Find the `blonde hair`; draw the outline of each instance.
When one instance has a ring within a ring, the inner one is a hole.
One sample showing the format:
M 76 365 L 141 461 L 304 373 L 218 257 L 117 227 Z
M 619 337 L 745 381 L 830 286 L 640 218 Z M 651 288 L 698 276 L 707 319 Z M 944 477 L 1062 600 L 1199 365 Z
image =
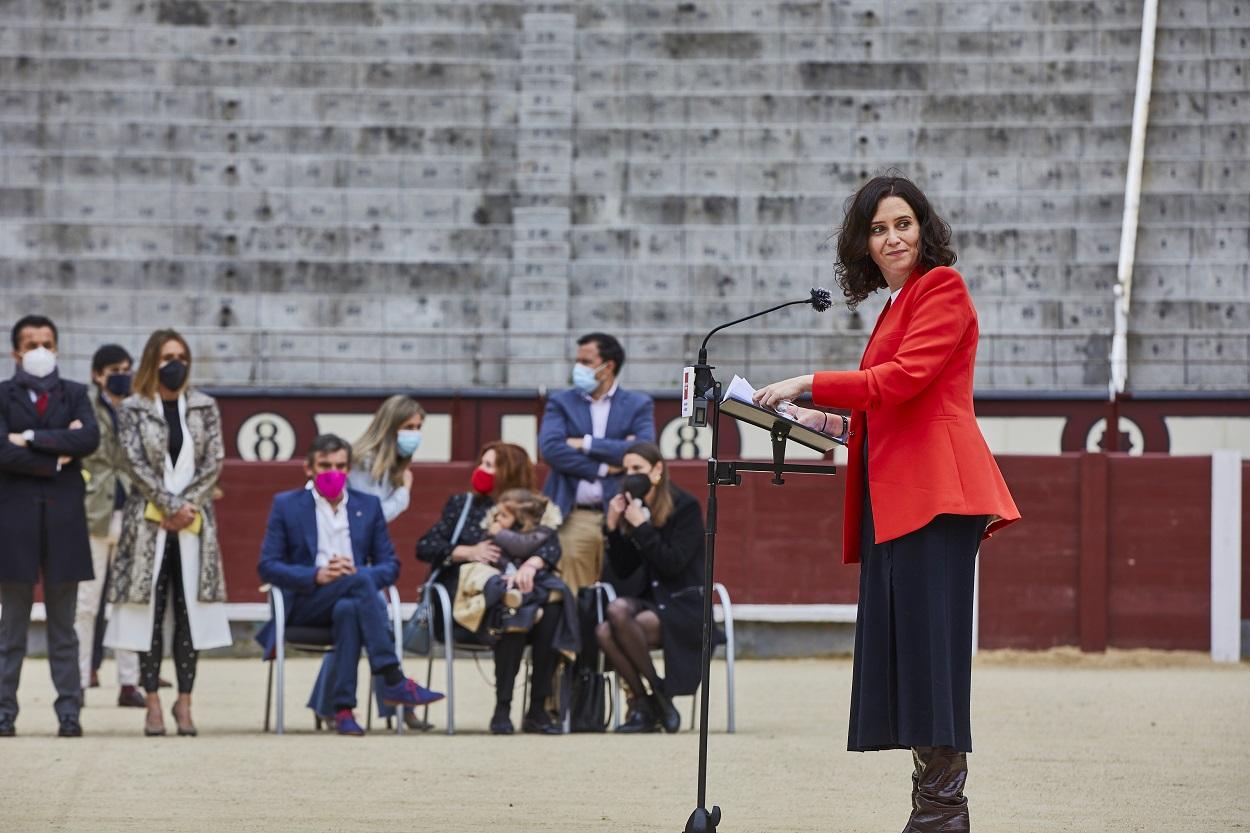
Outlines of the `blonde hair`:
M 544 496 L 528 489 L 514 488 L 502 493 L 496 502 L 497 507 L 504 509 L 517 518 L 521 525 L 520 532 L 527 532 L 531 531 L 540 524 L 548 506 L 548 499 Z
M 403 478 L 403 472 L 407 465 L 406 459 L 399 456 L 397 448 L 397 436 L 400 426 L 416 415 L 425 416 L 426 412 L 417 401 L 407 395 L 394 395 L 385 400 L 377 411 L 365 432 L 353 446 L 352 455 L 360 466 L 369 466 L 368 473 L 373 481 L 381 482 L 389 478 L 392 486 L 401 485 Z
M 191 350 L 184 337 L 176 330 L 167 328 L 154 331 L 149 337 L 142 352 L 141 359 L 133 380 L 133 391 L 146 398 L 156 397 L 159 384 L 159 372 L 161 355 L 164 345 L 170 341 L 175 341 L 181 344 L 186 353 L 188 372 L 182 387 L 177 393 L 182 393 L 190 384 L 192 361 Z

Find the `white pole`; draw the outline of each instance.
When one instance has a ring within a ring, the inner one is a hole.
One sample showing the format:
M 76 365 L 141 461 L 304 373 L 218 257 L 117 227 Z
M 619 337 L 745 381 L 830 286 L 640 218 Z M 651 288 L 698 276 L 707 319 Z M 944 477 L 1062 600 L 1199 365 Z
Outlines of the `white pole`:
M 1240 452 L 1236 450 L 1218 450 L 1212 453 L 1211 508 L 1211 658 L 1213 662 L 1239 662 L 1241 651 L 1241 549 L 1242 464 Z
M 1128 372 L 1127 337 L 1139 211 L 1148 116 L 1152 88 L 1158 0 L 1144 0 L 1138 70 L 1125 189 L 1121 237 L 1115 289 L 1114 328 L 1110 357 L 1111 373 L 1108 398 L 1114 399 L 1125 390 Z M 1109 426 L 1108 430 L 1118 430 L 1116 426 Z

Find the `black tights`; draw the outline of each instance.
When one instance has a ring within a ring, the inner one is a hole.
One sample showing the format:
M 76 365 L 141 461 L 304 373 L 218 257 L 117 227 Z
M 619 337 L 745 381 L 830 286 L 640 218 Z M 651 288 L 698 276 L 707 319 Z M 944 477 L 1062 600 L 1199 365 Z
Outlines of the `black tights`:
M 561 614 L 560 602 L 544 604 L 541 620 L 527 633 L 504 633 L 494 647 L 496 686 L 496 708 L 505 709 L 510 707 L 516 678 L 527 642 L 532 646 L 532 678 L 529 709 L 530 714 L 537 714 L 543 711 L 545 702 L 551 692 L 551 685 L 558 657 L 552 643 Z
M 146 693 L 156 693 L 159 689 L 159 674 L 163 651 L 164 620 L 168 598 L 172 595 L 174 602 L 173 654 L 179 694 L 189 694 L 192 690 L 196 673 L 198 653 L 193 647 L 188 612 L 183 585 L 180 547 L 176 533 L 167 533 L 166 547 L 159 575 L 156 580 L 154 622 L 150 652 L 140 652 L 141 680 Z
M 633 599 L 621 597 L 611 602 L 607 609 L 607 620 L 597 626 L 596 633 L 599 644 L 607 659 L 625 681 L 635 698 L 645 697 L 643 678 L 649 684 L 651 692 L 663 691 L 663 683 L 652 661 L 650 651 L 661 644 L 658 616 Z M 646 615 L 646 624 L 639 619 L 640 613 Z

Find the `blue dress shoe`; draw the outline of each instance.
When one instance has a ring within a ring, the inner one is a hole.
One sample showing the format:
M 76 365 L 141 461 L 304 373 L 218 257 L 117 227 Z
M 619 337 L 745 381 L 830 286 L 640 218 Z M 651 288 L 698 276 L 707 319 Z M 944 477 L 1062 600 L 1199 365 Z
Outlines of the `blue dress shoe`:
M 0 718 L 0 737 L 12 737 L 16 735 L 14 719 L 10 717 L 5 716 Z
M 417 707 L 436 702 L 444 698 L 444 694 L 423 687 L 410 678 L 406 678 L 402 681 L 394 685 L 384 685 L 381 689 L 381 700 L 388 705 Z
M 347 708 L 336 713 L 334 718 L 337 732 L 339 735 L 352 736 L 362 736 L 366 733 L 356 720 L 352 711 Z

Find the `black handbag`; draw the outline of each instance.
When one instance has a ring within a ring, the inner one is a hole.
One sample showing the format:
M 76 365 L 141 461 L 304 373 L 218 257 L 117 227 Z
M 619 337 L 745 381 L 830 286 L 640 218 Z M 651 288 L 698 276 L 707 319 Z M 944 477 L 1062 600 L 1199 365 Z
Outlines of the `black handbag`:
M 586 587 L 579 590 L 577 599 L 579 623 L 582 634 L 582 651 L 578 656 L 573 669 L 570 699 L 570 731 L 604 733 L 612 719 L 611 684 L 604 667 L 604 661 L 594 634 L 595 627 L 604 620 L 604 593 L 600 587 Z
M 414 616 L 405 623 L 402 635 L 403 639 L 403 651 L 419 655 L 428 655 L 432 646 L 432 620 L 431 599 L 433 592 L 431 585 L 437 578 L 441 571 L 441 567 L 433 570 L 421 590 L 421 594 Z M 452 548 L 456 546 L 473 503 L 473 495 L 469 492 L 450 541 Z M 445 613 L 450 616 L 450 610 Z
M 605 732 L 612 718 L 610 691 L 610 682 L 607 674 L 583 668 L 575 672 L 572 685 L 570 717 L 570 728 L 572 732 Z

